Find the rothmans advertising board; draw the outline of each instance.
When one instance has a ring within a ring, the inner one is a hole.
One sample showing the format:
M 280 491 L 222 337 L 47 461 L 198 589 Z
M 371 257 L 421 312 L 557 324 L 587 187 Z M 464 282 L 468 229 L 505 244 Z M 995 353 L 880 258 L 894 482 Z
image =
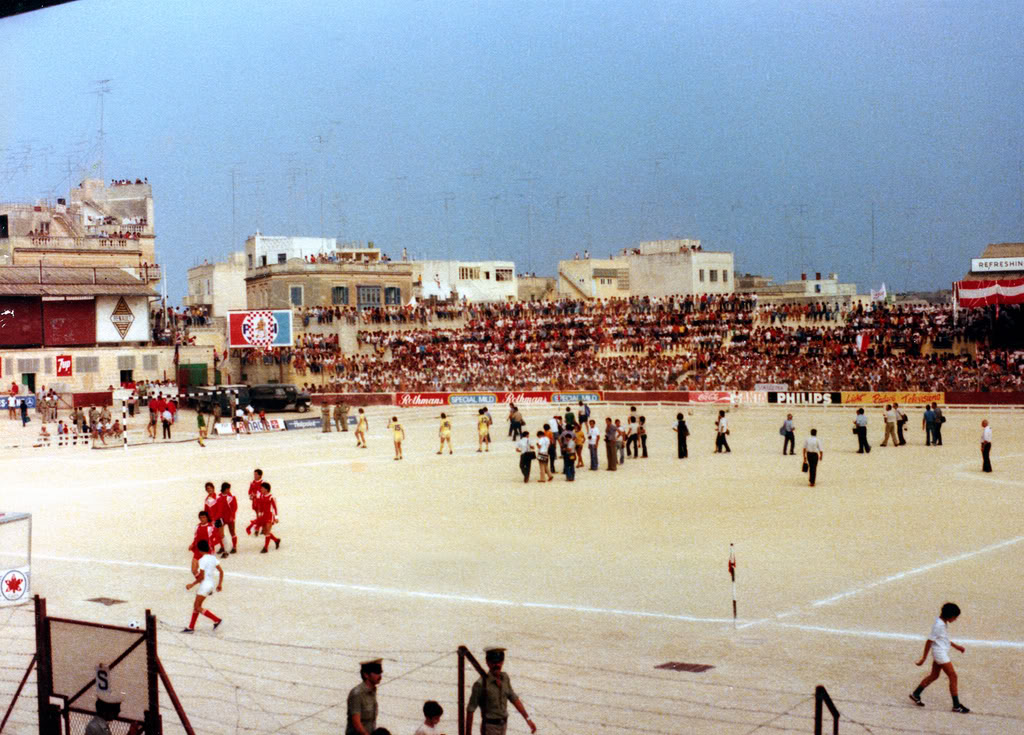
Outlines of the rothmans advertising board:
M 98 343 L 146 342 L 150 340 L 150 327 L 148 303 L 148 296 L 97 296 L 95 301 L 96 305 L 96 339 Z

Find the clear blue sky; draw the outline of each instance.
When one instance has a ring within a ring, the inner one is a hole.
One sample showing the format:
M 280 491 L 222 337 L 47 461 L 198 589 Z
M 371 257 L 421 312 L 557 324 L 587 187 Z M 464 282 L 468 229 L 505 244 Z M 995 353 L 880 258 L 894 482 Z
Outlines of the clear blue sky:
M 0 201 L 63 196 L 97 160 L 100 109 L 96 80 L 111 79 L 105 101 L 104 178 L 149 177 L 155 195 L 158 259 L 167 266 L 170 294 L 176 303 L 185 293 L 187 267 L 241 248 L 249 233 L 321 235 L 374 242 L 394 258 L 405 246 L 415 258 L 514 259 L 519 270 L 554 275 L 558 261 L 589 248 L 594 256 L 604 256 L 638 240 L 699 237 L 708 249 L 734 251 L 737 269 L 789 279 L 805 271 L 839 272 L 842 280 L 901 289 L 948 288 L 989 242 L 1024 241 L 1021 192 L 1024 181 L 1024 27 L 1019 0 L 948 2 L 557 2 L 287 2 L 82 0 L 0 22 Z M 871 256 L 872 203 L 875 226 L 874 271 Z M 232 226 L 232 169 L 236 183 Z

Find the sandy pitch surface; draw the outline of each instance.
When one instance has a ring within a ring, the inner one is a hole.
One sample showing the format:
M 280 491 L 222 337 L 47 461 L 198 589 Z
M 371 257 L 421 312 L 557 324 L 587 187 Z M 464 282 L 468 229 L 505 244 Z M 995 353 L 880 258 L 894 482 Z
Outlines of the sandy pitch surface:
M 496 411 L 491 452 L 477 454 L 474 414 L 455 409 L 454 456 L 437 456 L 437 410 L 409 409 L 400 414 L 407 436 L 404 461 L 395 461 L 387 420 L 396 409 L 370 408 L 369 449 L 356 449 L 354 435 L 305 431 L 212 440 L 204 450 L 193 443 L 111 450 L 22 450 L 0 454 L 4 510 L 33 512 L 33 591 L 47 598 L 51 615 L 126 625 L 151 608 L 160 621 L 159 653 L 198 733 L 338 733 L 344 729 L 346 692 L 358 682 L 358 660 L 384 657 L 378 726 L 410 734 L 421 721 L 422 701 L 436 698 L 445 708 L 441 731 L 456 733 L 456 646 L 506 645 L 506 669 L 542 734 L 811 732 L 814 685 L 825 683 L 843 714 L 841 732 L 1007 733 L 1024 731 L 1022 689 L 1024 531 L 1019 497 L 1024 487 L 1024 418 L 1012 414 L 949 410 L 943 447 L 925 447 L 919 411 L 911 412 L 907 447 L 883 449 L 880 412 L 871 409 L 871 455 L 857 456 L 850 408 L 794 408 L 799 446 L 814 425 L 826 446 L 816 489 L 808 487 L 797 457 L 783 457 L 778 429 L 786 409 L 759 407 L 730 412 L 732 455 L 713 455 L 713 409 L 690 410 L 690 458 L 677 460 L 672 425 L 677 407 L 642 406 L 649 428 L 650 459 L 628 461 L 616 472 L 580 470 L 575 483 L 523 483 L 502 410 Z M 180 634 L 191 607 L 188 546 L 207 481 L 229 480 L 240 497 L 239 552 L 224 561 L 225 589 L 207 602 L 226 622 L 214 633 L 202 617 L 192 638 Z M 925 692 L 926 708 L 913 707 L 906 696 L 928 669 L 913 666 L 939 608 L 948 599 L 965 610 L 950 632 L 968 651 L 953 657 L 970 715 L 952 715 L 945 677 Z M 31 607 L 0 608 L 0 705 L 6 707 L 33 649 Z M 282 549 L 260 554 L 261 543 L 243 532 L 250 515 L 245 490 L 257 465 L 273 485 L 281 514 Z M 982 415 L 993 420 L 995 474 L 981 474 L 978 442 Z M 738 554 L 739 624 L 733 627 L 727 557 L 730 542 Z M 8 731 L 32 733 L 35 699 L 22 697 Z M 657 669 L 669 661 L 712 665 L 704 674 Z M 537 429 L 553 408 L 527 407 L 527 427 Z M 627 417 L 626 406 L 594 406 L 594 418 Z M 163 695 L 165 729 L 181 731 Z M 529 731 L 511 706 L 509 733 Z M 126 601 L 108 608 L 85 600 L 100 595 Z M 195 426 L 187 412 L 180 427 Z

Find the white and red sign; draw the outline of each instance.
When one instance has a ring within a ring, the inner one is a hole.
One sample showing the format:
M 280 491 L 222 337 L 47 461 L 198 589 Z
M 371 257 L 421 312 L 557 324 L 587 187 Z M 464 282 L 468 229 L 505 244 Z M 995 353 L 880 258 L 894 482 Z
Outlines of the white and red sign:
M 1004 279 L 987 281 L 979 280 L 968 280 L 956 282 L 953 285 L 955 303 L 961 308 L 971 308 L 980 306 L 995 305 L 1019 304 L 1024 303 L 1024 279 Z
M 402 407 L 452 406 L 467 405 L 507 405 L 511 403 L 518 405 L 543 404 L 575 404 L 579 402 L 598 402 L 602 400 L 601 391 L 499 391 L 491 392 L 457 393 L 443 392 L 421 393 L 395 393 L 395 404 Z
M 732 393 L 726 391 L 689 391 L 687 397 L 689 403 L 708 404 L 731 404 Z
M 265 350 L 276 347 L 291 346 L 293 341 L 292 328 L 292 314 L 290 310 L 253 310 L 249 311 L 228 311 L 228 326 L 229 346 L 233 348 L 259 348 Z
M 55 359 L 56 361 L 56 373 L 57 377 L 72 377 L 72 355 L 57 355 Z

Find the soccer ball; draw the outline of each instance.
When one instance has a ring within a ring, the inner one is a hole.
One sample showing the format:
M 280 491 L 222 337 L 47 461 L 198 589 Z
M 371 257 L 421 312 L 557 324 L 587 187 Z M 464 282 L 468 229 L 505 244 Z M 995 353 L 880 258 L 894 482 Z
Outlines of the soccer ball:
M 128 623 L 128 627 L 134 629 L 141 629 L 142 625 L 137 621 L 133 620 Z

